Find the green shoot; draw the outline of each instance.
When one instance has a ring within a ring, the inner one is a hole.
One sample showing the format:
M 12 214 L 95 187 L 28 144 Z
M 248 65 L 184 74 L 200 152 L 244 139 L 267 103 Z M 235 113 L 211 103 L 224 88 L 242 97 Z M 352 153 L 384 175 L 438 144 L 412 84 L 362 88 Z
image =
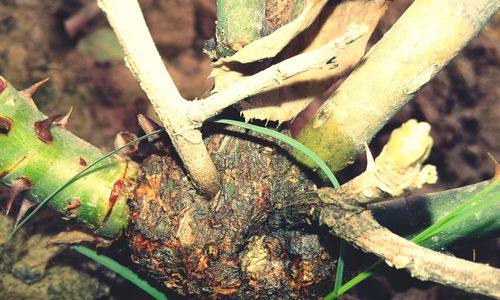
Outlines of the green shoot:
M 342 295 L 353 287 L 371 276 L 376 272 L 383 261 L 384 260 L 379 260 L 368 268 L 363 272 L 359 274 L 345 284 L 335 289 L 323 298 L 325 299 L 323 300 L 333 300 Z
M 139 278 L 137 274 L 122 265 L 114 260 L 106 256 L 97 254 L 96 252 L 86 247 L 77 245 L 70 247 L 74 250 L 84 255 L 98 263 L 106 267 L 112 271 L 118 274 L 127 280 L 131 282 L 143 290 L 157 300 L 167 300 L 167 298 L 164 294 L 153 287 L 146 281 Z
M 294 139 L 286 135 L 276 131 L 267 128 L 254 125 L 234 120 L 221 119 L 213 122 L 231 125 L 254 131 L 262 134 L 270 136 L 287 144 L 299 151 L 315 162 L 318 167 L 320 168 L 330 181 L 334 188 L 338 188 L 339 184 L 337 180 L 331 171 L 326 164 L 322 161 L 320 157 L 301 143 Z
M 411 239 L 412 242 L 419 244 L 428 239 L 436 235 L 459 222 L 468 218 L 499 200 L 498 194 L 493 194 L 483 199 L 482 198 L 487 195 L 500 184 L 500 180 L 495 180 L 480 192 L 456 208 L 444 217 Z M 328 294 L 324 299 L 327 300 L 331 300 L 340 296 L 364 280 L 368 278 L 376 272 L 382 264 L 383 260 L 381 259 L 372 265 L 363 272 L 359 274 L 344 285 Z
M 152 135 L 157 134 L 163 131 L 163 129 L 161 129 L 142 136 L 130 142 L 119 148 L 109 152 L 101 157 L 90 164 L 67 181 L 60 187 L 53 192 L 42 201 L 39 204 L 33 211 L 20 221 L 18 225 L 13 228 L 12 232 L 8 235 L 8 241 L 12 238 L 19 228 L 21 227 L 32 217 L 49 201 L 60 192 L 68 186 L 70 185 L 87 174 L 89 170 L 105 159 L 127 148 L 132 145 L 145 139 Z

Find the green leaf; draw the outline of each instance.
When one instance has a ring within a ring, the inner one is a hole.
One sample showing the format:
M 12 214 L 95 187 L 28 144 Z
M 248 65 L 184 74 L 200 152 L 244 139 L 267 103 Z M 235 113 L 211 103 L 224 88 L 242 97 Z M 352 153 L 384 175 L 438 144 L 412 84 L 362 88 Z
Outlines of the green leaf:
M 124 56 L 124 53 L 117 39 L 115 34 L 112 29 L 108 27 L 104 27 L 96 30 L 84 37 L 78 42 L 77 49 L 80 53 L 86 54 L 94 58 L 98 62 L 105 62 L 113 60 L 122 60 Z
M 143 290 L 157 300 L 167 300 L 167 297 L 162 293 L 153 287 L 146 281 L 139 278 L 137 274 L 132 271 L 114 260 L 106 256 L 97 254 L 96 252 L 86 247 L 77 245 L 70 247 L 74 250 L 82 254 L 113 271 Z
M 484 204 L 488 205 L 492 204 L 492 201 L 499 200 L 492 197 L 487 199 L 483 201 L 479 201 L 486 195 L 494 189 L 500 182 L 499 180 L 493 182 L 480 192 L 473 197 L 456 208 L 451 212 L 441 219 L 410 240 L 418 244 L 428 239 L 437 234 L 447 227 L 451 226 L 457 222 L 474 214 L 479 210 L 484 207 Z M 481 202 L 481 205 L 477 204 Z

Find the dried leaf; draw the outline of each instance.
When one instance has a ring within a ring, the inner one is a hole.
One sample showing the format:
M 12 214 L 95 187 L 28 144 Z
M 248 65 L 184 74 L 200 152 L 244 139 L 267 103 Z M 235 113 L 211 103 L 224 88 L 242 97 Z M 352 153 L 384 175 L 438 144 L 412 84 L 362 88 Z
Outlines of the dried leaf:
M 274 57 L 284 48 L 288 45 L 293 38 L 310 26 L 319 14 L 324 5 L 329 1 L 326 0 L 308 0 L 301 14 L 293 21 L 281 27 L 269 35 L 255 41 L 247 45 L 230 57 L 222 58 L 214 64 L 219 65 L 231 62 L 248 63 Z
M 368 1 L 364 0 L 344 1 L 340 3 L 330 3 L 326 5 L 317 18 L 307 29 L 295 37 L 270 63 L 273 64 L 298 54 L 316 49 L 345 33 L 352 26 L 366 26 L 367 32 L 361 37 L 341 50 L 334 60 L 338 67 L 333 69 L 316 69 L 305 72 L 284 81 L 280 87 L 267 91 L 241 102 L 237 105 L 246 120 L 255 119 L 271 120 L 281 123 L 291 120 L 313 100 L 317 97 L 321 97 L 336 80 L 351 70 L 359 61 L 364 54 L 368 40 L 379 21 L 389 5 L 389 1 L 385 0 Z M 226 63 L 215 67 L 212 74 L 215 78 L 215 92 L 241 79 L 246 76 L 254 74 L 268 64 L 256 64 Z M 237 57 L 239 52 L 230 58 Z M 291 22 L 282 28 L 290 26 Z

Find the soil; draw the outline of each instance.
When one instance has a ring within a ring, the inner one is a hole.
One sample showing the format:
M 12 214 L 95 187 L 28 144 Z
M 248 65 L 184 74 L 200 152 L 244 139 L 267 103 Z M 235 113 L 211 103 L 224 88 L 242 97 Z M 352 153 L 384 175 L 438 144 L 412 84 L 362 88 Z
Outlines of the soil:
M 77 135 L 104 149 L 111 150 L 116 132 L 124 130 L 141 133 L 136 121 L 137 113 L 146 113 L 154 117 L 145 96 L 127 68 L 118 59 L 99 63 L 95 58 L 77 50 L 78 42 L 97 29 L 107 26 L 104 16 L 99 15 L 84 26 L 73 38 L 64 31 L 64 22 L 92 0 L 56 1 L 0 0 L 0 73 L 20 90 L 47 77 L 52 78 L 34 97 L 40 110 L 49 115 L 65 113 L 73 106 L 73 111 L 68 128 Z M 473 42 L 463 51 L 394 118 L 381 132 L 371 146 L 375 156 L 386 141 L 391 130 L 410 118 L 429 122 L 433 129 L 434 146 L 429 162 L 437 166 L 440 177 L 439 185 L 426 187 L 426 191 L 460 186 L 489 178 L 494 173 L 491 164 L 486 157 L 487 152 L 500 159 L 500 141 L 497 137 L 500 129 L 500 85 L 500 18 L 498 14 Z M 43 247 L 54 234 L 66 228 L 66 223 L 53 221 L 60 218 L 46 211 L 25 229 L 25 233 L 9 243 L 5 242 L 5 231 L 13 222 L 11 217 L 0 216 L 0 299 L 147 299 L 146 295 L 131 285 L 67 250 Z M 141 5 L 154 39 L 181 94 L 187 98 L 201 97 L 213 84 L 207 78 L 211 70 L 208 58 L 201 54 L 204 41 L 213 36 L 215 16 L 214 0 L 143 0 Z M 353 291 L 346 299 L 423 299 L 482 298 L 463 293 L 454 289 L 410 279 L 406 273 L 389 270 L 380 273 Z M 497 240 L 452 249 L 456 255 L 498 266 Z M 374 42 L 387 30 L 411 1 L 407 0 L 394 2 L 373 38 Z M 350 248 L 347 263 L 351 273 L 357 273 L 372 262 L 373 258 Z M 341 174 L 343 181 L 362 171 L 364 163 L 361 157 L 358 163 Z M 133 267 L 126 250 L 115 251 L 111 256 Z

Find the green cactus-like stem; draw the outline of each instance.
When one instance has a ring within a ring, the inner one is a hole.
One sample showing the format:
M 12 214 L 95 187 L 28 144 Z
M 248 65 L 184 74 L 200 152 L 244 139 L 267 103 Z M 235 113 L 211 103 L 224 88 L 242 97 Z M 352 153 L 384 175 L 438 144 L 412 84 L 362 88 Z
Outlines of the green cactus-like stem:
M 459 188 L 425 195 L 410 196 L 398 199 L 369 205 L 369 209 L 380 224 L 394 232 L 409 239 L 414 237 L 416 234 L 435 223 L 453 210 L 461 204 L 479 193 L 493 182 L 491 180 Z M 442 231 L 430 239 L 426 240 L 420 244 L 428 248 L 435 249 L 439 249 L 468 240 L 477 240 L 489 237 L 497 237 L 500 232 L 500 201 L 496 201 L 494 204 Z M 500 200 L 500 186 L 497 185 L 492 191 L 483 197 L 493 197 Z
M 54 191 L 63 185 L 72 177 L 103 155 L 100 150 L 77 137 L 65 129 L 50 123 L 47 130 L 36 129 L 34 123 L 48 119 L 35 106 L 28 95 L 19 92 L 0 76 L 0 182 L 8 186 L 16 186 L 15 182 L 21 179 L 30 188 L 23 192 L 23 196 L 39 203 Z M 82 177 L 59 192 L 46 205 L 69 218 L 73 218 L 84 224 L 101 236 L 112 238 L 117 237 L 127 225 L 128 217 L 127 196 L 137 172 L 137 164 L 118 156 L 114 156 L 106 159 L 91 169 Z
M 233 54 L 247 44 L 263 36 L 262 35 L 265 19 L 265 0 L 247 1 L 249 0 L 217 0 L 217 22 L 216 26 L 217 50 L 218 57 L 228 56 Z
M 272 0 L 217 0 L 216 47 L 216 54 L 217 58 L 225 57 L 232 55 L 248 44 L 269 34 L 298 16 L 304 0 L 282 0 L 278 1 Z

